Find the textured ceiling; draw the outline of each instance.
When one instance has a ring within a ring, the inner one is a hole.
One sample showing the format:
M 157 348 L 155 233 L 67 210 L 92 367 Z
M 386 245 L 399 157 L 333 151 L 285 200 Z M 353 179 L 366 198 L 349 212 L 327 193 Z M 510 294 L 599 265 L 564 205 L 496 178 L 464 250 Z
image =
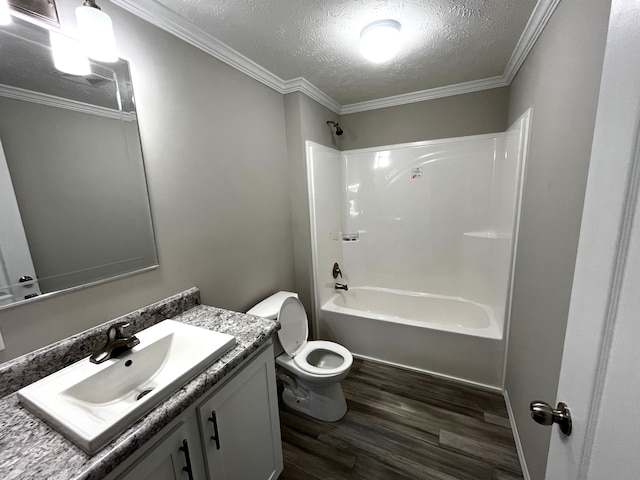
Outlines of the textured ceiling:
M 535 0 L 221 0 L 155 0 L 188 21 L 286 81 L 301 76 L 343 105 L 502 75 L 509 59 L 536 4 Z M 387 18 L 395 19 L 402 24 L 403 46 L 398 56 L 387 64 L 375 65 L 363 60 L 358 49 L 359 34 L 363 27 L 373 21 Z

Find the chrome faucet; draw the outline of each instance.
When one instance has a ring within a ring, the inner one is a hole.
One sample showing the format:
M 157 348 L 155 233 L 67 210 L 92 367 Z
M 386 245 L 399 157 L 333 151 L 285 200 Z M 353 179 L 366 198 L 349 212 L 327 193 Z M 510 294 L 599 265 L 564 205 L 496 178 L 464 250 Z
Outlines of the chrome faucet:
M 107 332 L 107 341 L 102 348 L 91 355 L 90 360 L 92 363 L 99 364 L 111 358 L 115 358 L 122 353 L 132 348 L 140 343 L 139 339 L 133 335 L 128 335 L 124 332 L 131 324 L 127 322 L 120 322 L 110 326 Z
M 335 282 L 335 289 L 338 290 L 343 290 L 348 291 L 348 286 L 347 284 L 343 284 Z

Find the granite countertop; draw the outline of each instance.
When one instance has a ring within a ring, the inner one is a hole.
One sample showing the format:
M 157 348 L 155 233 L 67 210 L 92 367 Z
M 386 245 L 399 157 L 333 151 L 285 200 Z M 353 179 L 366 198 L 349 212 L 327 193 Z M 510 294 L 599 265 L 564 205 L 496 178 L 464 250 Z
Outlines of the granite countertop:
M 276 321 L 198 304 L 200 295 L 196 288 L 171 298 L 178 299 L 184 307 L 185 294 L 196 294 L 195 301 L 187 295 L 191 302 L 187 310 L 165 318 L 233 335 L 237 342 L 236 346 L 129 428 L 95 455 L 89 455 L 19 404 L 15 391 L 9 390 L 4 398 L 0 399 L 0 477 L 5 480 L 16 479 L 24 480 L 33 479 L 99 479 L 104 477 L 193 403 L 252 353 L 260 348 L 280 327 Z M 60 348 L 69 348 L 69 344 L 62 340 L 56 349 L 56 344 L 19 359 L 0 369 L 0 377 L 4 376 L 4 384 L 16 383 L 22 368 L 26 371 L 32 366 L 48 356 L 59 355 Z M 142 312 L 137 318 L 144 318 L 150 307 L 161 305 L 161 302 L 124 317 L 128 319 Z M 105 331 L 103 325 L 82 333 L 86 336 L 95 334 L 94 330 Z M 123 317 L 110 322 L 121 321 Z M 149 324 L 148 313 L 146 319 Z

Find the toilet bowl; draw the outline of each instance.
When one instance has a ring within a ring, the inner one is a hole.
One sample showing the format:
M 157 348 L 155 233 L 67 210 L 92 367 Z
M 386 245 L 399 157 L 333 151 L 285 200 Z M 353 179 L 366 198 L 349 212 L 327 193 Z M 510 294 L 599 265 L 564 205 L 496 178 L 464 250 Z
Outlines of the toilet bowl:
M 346 401 L 339 382 L 347 376 L 354 360 L 348 349 L 336 343 L 327 341 L 308 341 L 308 325 L 306 311 L 295 293 L 281 291 L 269 297 L 250 309 L 247 313 L 258 316 L 279 320 L 281 328 L 278 332 L 276 346 L 276 363 L 280 368 L 277 374 L 284 386 L 282 397 L 285 404 L 292 409 L 323 421 L 336 421 L 343 417 L 347 410 Z

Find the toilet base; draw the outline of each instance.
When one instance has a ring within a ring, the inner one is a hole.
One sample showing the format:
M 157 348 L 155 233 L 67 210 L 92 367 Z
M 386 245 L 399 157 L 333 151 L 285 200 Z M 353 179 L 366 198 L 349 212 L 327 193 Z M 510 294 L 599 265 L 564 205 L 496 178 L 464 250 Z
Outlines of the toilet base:
M 302 381 L 296 378 L 296 388 L 294 389 L 285 384 L 285 388 L 282 394 L 282 398 L 286 406 L 292 409 L 322 421 L 333 422 L 340 420 L 347 413 L 347 406 L 343 391 L 339 383 L 337 383 L 324 387 L 319 387 L 315 384 L 312 389 Z

